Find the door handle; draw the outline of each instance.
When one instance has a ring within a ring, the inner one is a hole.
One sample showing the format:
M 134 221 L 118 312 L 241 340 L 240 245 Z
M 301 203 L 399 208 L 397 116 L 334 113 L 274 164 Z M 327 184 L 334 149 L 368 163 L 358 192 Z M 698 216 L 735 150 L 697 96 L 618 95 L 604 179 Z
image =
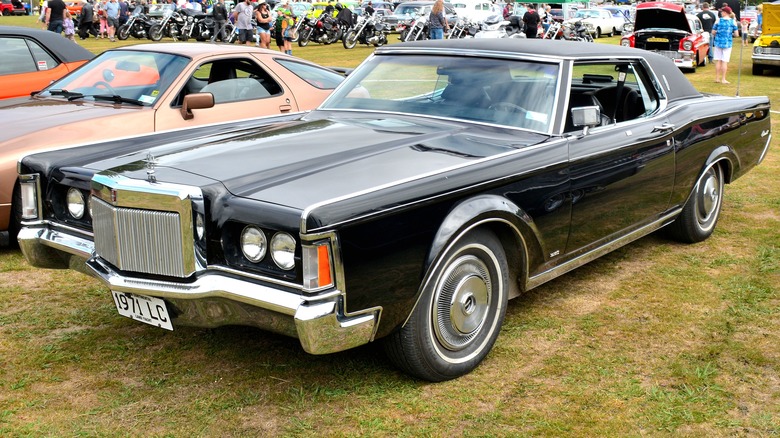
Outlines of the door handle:
M 663 123 L 662 125 L 658 126 L 654 126 L 652 132 L 666 132 L 670 131 L 674 129 L 675 125 L 668 123 Z
M 282 113 L 286 112 L 290 112 L 292 110 L 292 106 L 290 105 L 281 105 L 280 104 L 279 109 Z

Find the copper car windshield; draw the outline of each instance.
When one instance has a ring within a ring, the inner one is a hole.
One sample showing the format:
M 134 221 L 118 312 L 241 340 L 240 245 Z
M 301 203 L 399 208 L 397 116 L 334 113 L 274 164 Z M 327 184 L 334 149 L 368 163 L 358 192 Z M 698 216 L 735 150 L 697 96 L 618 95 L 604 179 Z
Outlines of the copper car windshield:
M 323 109 L 368 110 L 460 119 L 521 128 L 548 133 L 553 121 L 553 115 L 559 72 L 559 64 L 488 58 L 469 58 L 445 56 L 407 56 L 377 56 L 368 61 L 346 79 L 345 83 L 323 104 Z
M 78 99 L 93 100 L 109 100 L 119 103 L 133 103 L 144 106 L 151 106 L 167 89 L 189 63 L 189 58 L 172 54 L 140 51 L 128 51 L 123 50 L 104 52 L 75 72 L 52 84 L 38 95 L 46 97 L 59 96 L 72 100 Z

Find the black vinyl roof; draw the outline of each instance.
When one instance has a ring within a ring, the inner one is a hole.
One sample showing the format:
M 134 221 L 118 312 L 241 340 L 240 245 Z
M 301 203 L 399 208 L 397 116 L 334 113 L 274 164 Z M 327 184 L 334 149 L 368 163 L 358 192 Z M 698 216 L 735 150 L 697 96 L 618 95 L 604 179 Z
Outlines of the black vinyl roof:
M 11 36 L 16 36 L 28 38 L 36 41 L 42 46 L 47 49 L 62 62 L 73 62 L 83 60 L 89 60 L 94 58 L 94 54 L 75 43 L 54 32 L 43 30 L 23 27 L 11 26 L 0 26 L 0 36 L 6 37 Z
M 674 63 L 673 61 L 663 56 L 644 50 L 608 44 L 553 40 L 504 38 L 484 39 L 429 40 L 395 44 L 377 49 L 377 54 L 419 50 L 434 50 L 447 52 L 456 57 L 460 51 L 513 54 L 556 59 L 571 60 L 600 58 L 605 60 L 642 57 L 646 60 L 660 81 L 669 100 L 681 99 L 700 96 L 698 92 Z

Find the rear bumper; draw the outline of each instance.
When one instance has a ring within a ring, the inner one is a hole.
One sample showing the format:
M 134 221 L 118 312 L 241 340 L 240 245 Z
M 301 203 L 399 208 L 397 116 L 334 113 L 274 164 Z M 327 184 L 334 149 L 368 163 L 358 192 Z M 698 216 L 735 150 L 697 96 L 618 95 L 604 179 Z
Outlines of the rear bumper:
M 225 325 L 247 325 L 298 338 L 304 350 L 312 354 L 327 354 L 352 348 L 372 341 L 378 324 L 381 308 L 372 308 L 352 314 L 344 314 L 344 294 L 336 289 L 309 296 L 298 290 L 283 287 L 244 277 L 238 272 L 224 267 L 212 267 L 188 282 L 168 281 L 127 275 L 93 254 L 95 246 L 90 239 L 52 228 L 46 223 L 22 228 L 18 238 L 23 253 L 31 265 L 46 268 L 70 268 L 95 276 L 111 290 L 155 297 L 165 300 L 174 319 L 174 325 L 185 325 L 201 327 L 215 327 Z

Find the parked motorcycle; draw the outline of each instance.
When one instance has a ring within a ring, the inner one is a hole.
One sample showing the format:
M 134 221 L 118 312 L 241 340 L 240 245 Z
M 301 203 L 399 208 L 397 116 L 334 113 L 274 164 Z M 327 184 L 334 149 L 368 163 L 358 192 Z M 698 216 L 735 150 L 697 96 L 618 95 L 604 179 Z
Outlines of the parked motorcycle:
M 163 13 L 163 17 L 161 21 L 152 25 L 149 31 L 149 38 L 154 41 L 160 41 L 165 36 L 173 38 L 175 41 L 181 38 L 181 31 L 184 26 L 186 21 L 179 13 L 172 9 L 165 9 Z
M 564 39 L 576 41 L 594 42 L 592 35 L 588 32 L 587 27 L 579 20 L 575 21 L 566 23 L 564 25 L 563 35 Z
M 526 35 L 522 31 L 522 27 L 509 21 L 505 20 L 500 15 L 492 15 L 485 20 L 481 25 L 480 31 L 476 33 L 475 38 L 526 38 Z
M 445 38 L 450 39 L 471 38 L 478 32 L 479 28 L 479 24 L 471 21 L 471 20 L 466 18 L 462 18 L 457 21 L 451 28 L 447 34 Z
M 119 27 L 117 34 L 117 38 L 120 40 L 125 40 L 132 36 L 139 39 L 144 39 L 148 38 L 150 29 L 156 22 L 143 13 L 143 7 L 136 7 L 132 14 L 128 19 L 126 23 Z
M 190 9 L 184 9 L 179 12 L 186 18 L 186 23 L 181 32 L 182 36 L 186 35 L 186 38 L 182 37 L 181 39 L 194 38 L 198 41 L 204 41 L 209 40 L 216 30 L 216 21 L 214 19 L 212 14 L 204 14 L 202 11 Z
M 336 19 L 329 14 L 323 13 L 316 20 L 311 20 L 309 25 L 304 24 L 305 28 L 299 34 L 298 45 L 303 48 L 310 42 L 314 42 L 322 44 L 330 44 L 334 43 L 342 38 L 344 31 Z
M 403 28 L 399 37 L 400 40 L 405 42 L 410 41 L 425 40 L 429 38 L 430 30 L 429 32 L 428 14 L 420 15 L 413 19 L 409 25 Z
M 378 47 L 387 44 L 387 28 L 381 17 L 377 15 L 361 15 L 358 19 L 354 27 L 350 28 L 344 35 L 342 39 L 343 45 L 345 49 L 351 49 L 355 47 L 358 42 L 362 44 L 371 45 Z

